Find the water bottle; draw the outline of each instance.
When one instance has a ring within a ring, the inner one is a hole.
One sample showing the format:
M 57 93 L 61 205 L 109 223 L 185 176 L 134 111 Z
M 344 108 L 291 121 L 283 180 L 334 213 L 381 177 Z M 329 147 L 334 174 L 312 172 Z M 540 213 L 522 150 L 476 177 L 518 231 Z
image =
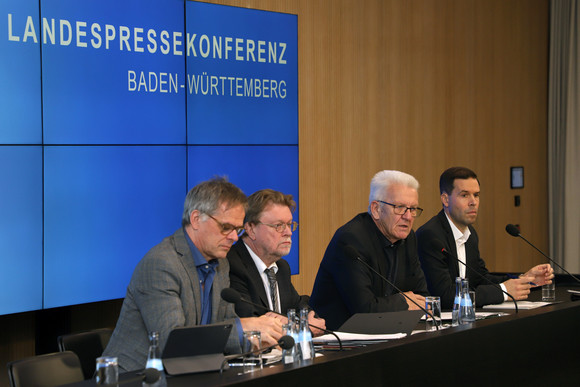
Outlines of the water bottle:
M 467 324 L 471 323 L 475 321 L 475 313 L 473 305 L 471 299 L 469 295 L 469 284 L 467 279 L 461 279 L 461 297 L 460 314 L 459 312 L 460 318 L 460 324 Z
M 147 359 L 146 368 L 154 368 L 162 372 L 163 370 L 163 366 L 160 354 L 159 343 L 159 332 L 151 332 L 149 336 L 149 342 L 150 342 Z
M 460 320 L 459 316 L 460 312 L 461 292 L 461 277 L 457 277 L 455 281 L 456 285 L 456 289 L 453 307 L 452 312 L 452 326 L 457 326 L 460 324 Z
M 308 309 L 300 309 L 300 316 L 299 339 L 301 351 L 301 361 L 307 362 L 313 360 L 315 356 L 314 343 L 313 345 L 312 334 L 308 322 Z
M 287 350 L 283 350 L 283 363 L 286 364 L 299 363 L 301 359 L 301 352 L 299 340 L 299 336 L 298 327 L 296 323 L 296 315 L 294 309 L 288 309 L 287 316 L 288 320 L 288 324 L 284 326 L 285 328 L 285 333 L 293 338 L 295 342 L 295 344 L 293 348 Z

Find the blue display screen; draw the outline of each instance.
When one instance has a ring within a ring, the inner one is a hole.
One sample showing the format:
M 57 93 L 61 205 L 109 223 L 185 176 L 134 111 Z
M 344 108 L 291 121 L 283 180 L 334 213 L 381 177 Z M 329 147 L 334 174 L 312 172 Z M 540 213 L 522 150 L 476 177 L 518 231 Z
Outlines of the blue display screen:
M 183 203 L 188 190 L 202 180 L 225 174 L 247 193 L 269 187 L 298 196 L 297 17 L 291 15 L 177 0 L 6 0 L 0 2 L 0 188 L 0 288 L 0 315 L 119 298 L 123 297 L 135 266 L 146 252 L 180 227 Z M 252 80 L 251 95 L 216 95 L 212 76 L 230 76 Z M 210 36 L 222 41 L 232 61 L 204 57 Z M 298 234 L 289 258 L 294 273 L 298 272 Z M 210 83 L 203 86 L 199 77 L 210 71 Z M 209 93 L 203 94 L 203 87 L 210 85 Z

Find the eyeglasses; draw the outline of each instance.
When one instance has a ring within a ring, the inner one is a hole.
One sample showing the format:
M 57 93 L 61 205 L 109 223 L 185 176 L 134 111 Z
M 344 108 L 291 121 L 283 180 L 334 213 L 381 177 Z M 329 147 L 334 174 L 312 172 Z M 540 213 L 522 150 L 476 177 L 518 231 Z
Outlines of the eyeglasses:
M 257 221 L 256 224 L 262 224 L 275 229 L 276 232 L 281 233 L 285 231 L 286 227 L 287 227 L 293 232 L 297 229 L 298 225 L 298 223 L 296 222 L 282 223 L 273 224 L 269 224 Z
M 407 211 L 407 209 L 410 213 L 412 217 L 417 217 L 421 215 L 423 211 L 423 209 L 419 207 L 408 207 L 404 205 L 397 205 L 380 200 L 375 200 L 375 201 L 392 206 L 396 215 L 404 215 Z
M 219 231 L 224 235 L 228 235 L 233 231 L 235 230 L 238 237 L 242 235 L 243 234 L 245 230 L 243 226 L 238 227 L 228 223 L 223 223 L 218 220 L 212 216 L 208 214 L 205 215 L 207 215 L 217 223 L 221 230 Z

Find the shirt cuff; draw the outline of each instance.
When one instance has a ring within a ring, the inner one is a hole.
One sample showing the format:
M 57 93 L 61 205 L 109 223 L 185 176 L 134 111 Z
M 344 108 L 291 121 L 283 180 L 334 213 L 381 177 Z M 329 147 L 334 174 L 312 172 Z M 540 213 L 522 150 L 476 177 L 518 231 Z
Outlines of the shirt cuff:
M 499 284 L 504 293 L 503 294 L 503 300 L 504 302 L 508 301 L 507 291 L 505 285 L 502 283 Z

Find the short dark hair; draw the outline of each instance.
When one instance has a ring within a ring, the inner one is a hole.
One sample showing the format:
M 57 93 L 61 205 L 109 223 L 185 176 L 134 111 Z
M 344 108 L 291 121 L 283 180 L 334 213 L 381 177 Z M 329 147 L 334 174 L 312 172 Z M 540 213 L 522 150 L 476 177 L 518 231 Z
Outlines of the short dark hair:
M 454 181 L 457 179 L 467 180 L 465 179 L 473 178 L 477 180 L 479 185 L 479 181 L 475 172 L 465 167 L 451 167 L 444 171 L 440 177 L 439 184 L 440 194 L 446 193 L 450 195 L 453 190 L 454 186 Z
M 295 201 L 293 199 L 292 195 L 269 189 L 263 189 L 256 192 L 249 196 L 248 201 L 248 208 L 245 216 L 244 223 L 251 223 L 255 224 L 259 222 L 259 218 L 263 211 L 269 204 L 273 204 L 287 206 L 291 212 L 294 212 L 296 205 Z
M 220 205 L 225 203 L 229 207 L 233 207 L 241 204 L 246 210 L 247 206 L 247 198 L 240 188 L 229 182 L 226 177 L 215 177 L 211 179 L 198 184 L 189 191 L 186 197 L 184 205 L 184 211 L 182 217 L 182 226 L 190 225 L 190 216 L 195 209 L 204 214 L 211 215 L 217 210 Z

